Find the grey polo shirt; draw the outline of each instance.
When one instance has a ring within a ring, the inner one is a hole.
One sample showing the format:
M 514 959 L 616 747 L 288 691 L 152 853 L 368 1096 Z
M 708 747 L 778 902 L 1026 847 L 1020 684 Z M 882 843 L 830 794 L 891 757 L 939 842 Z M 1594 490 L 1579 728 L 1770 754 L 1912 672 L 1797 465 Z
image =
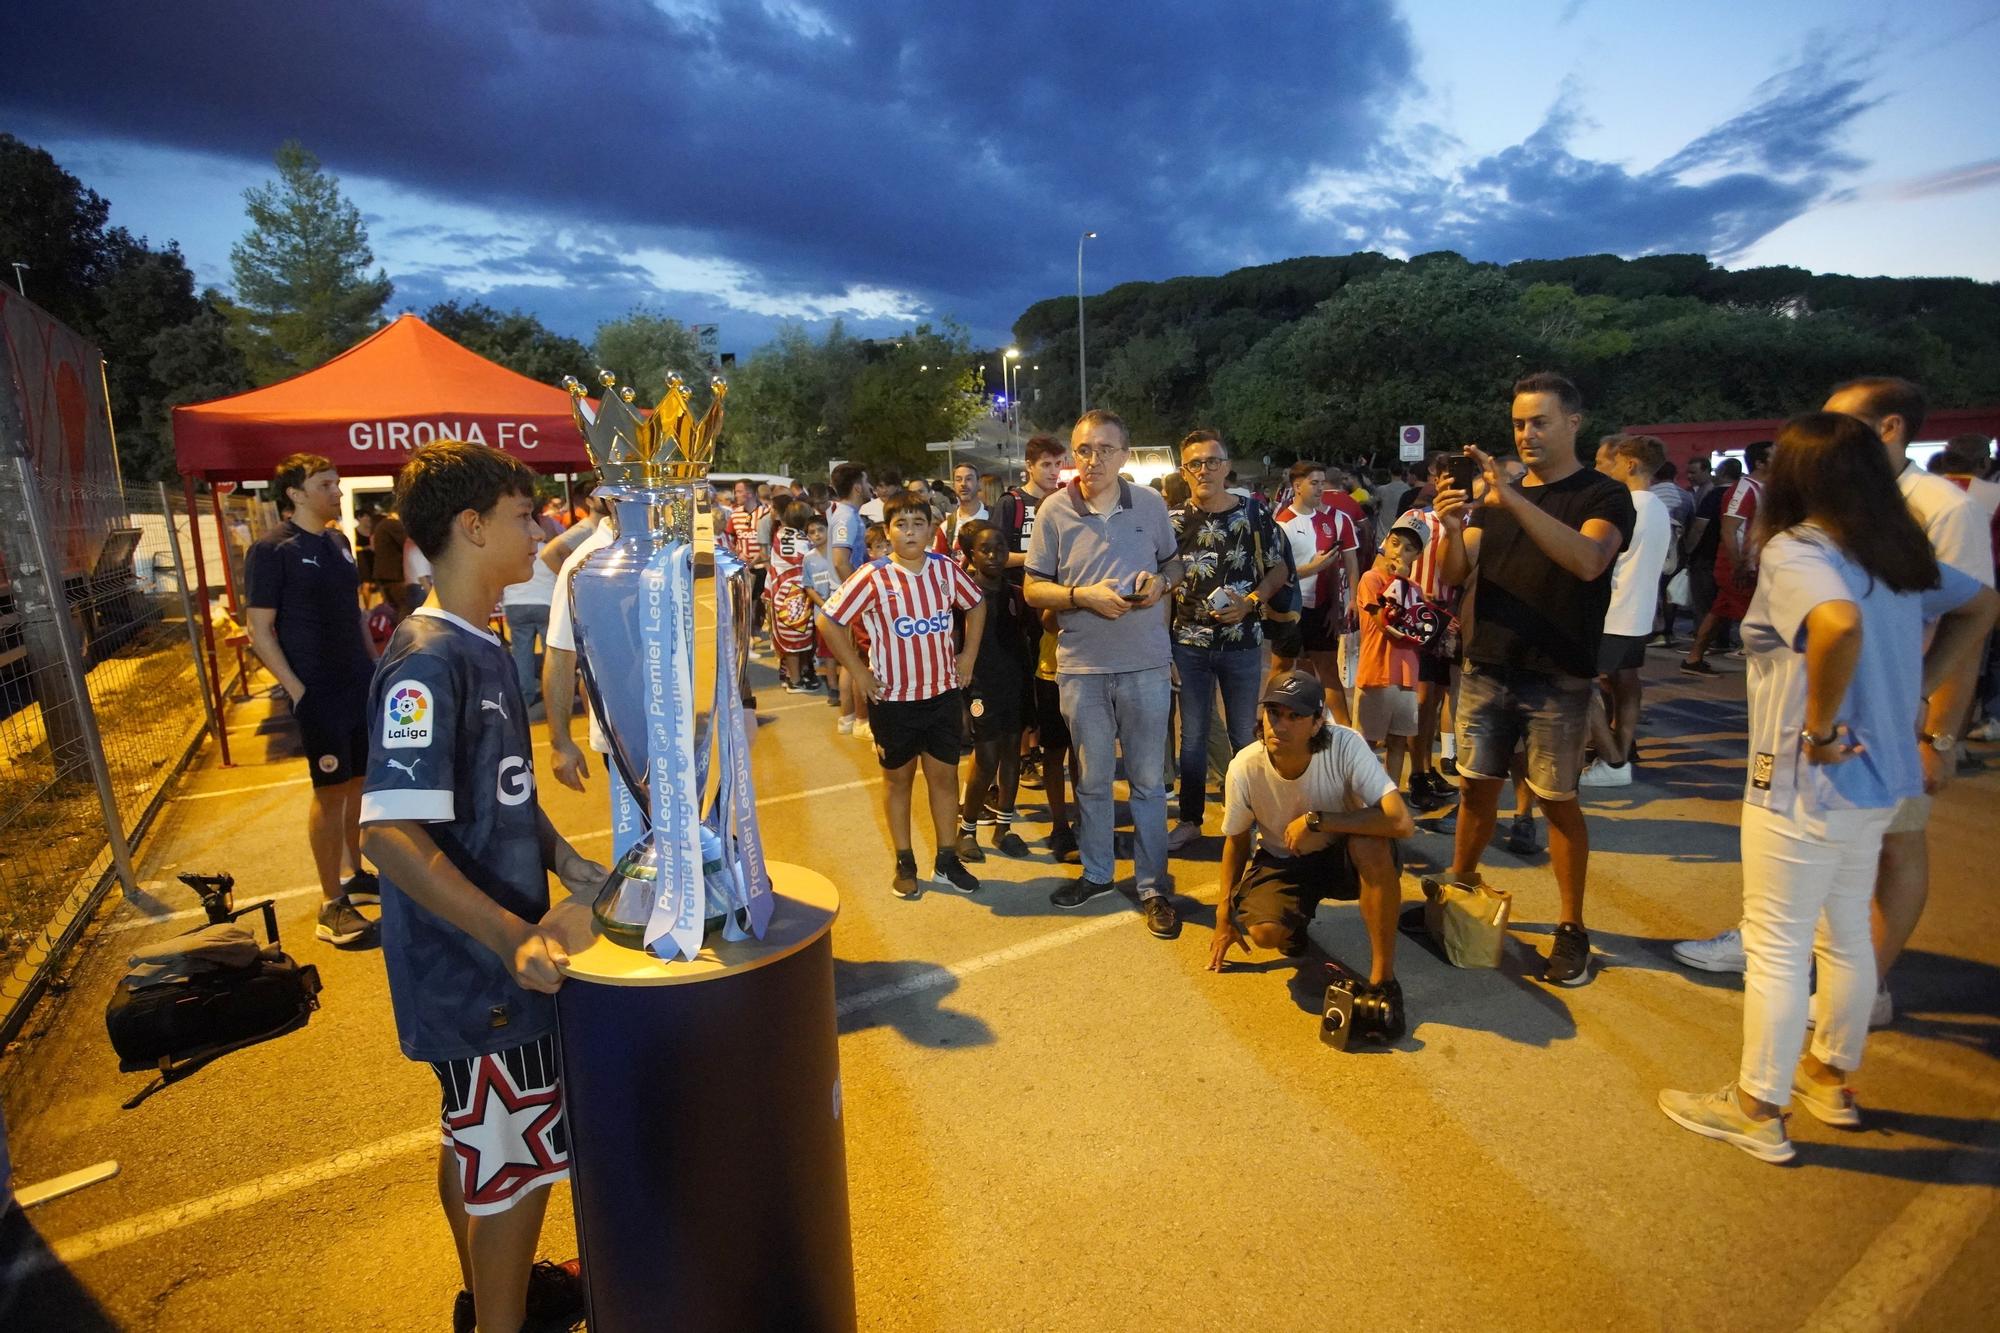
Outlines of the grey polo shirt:
M 1155 491 L 1120 481 L 1116 505 L 1108 515 L 1093 513 L 1075 481 L 1038 505 L 1024 569 L 1036 578 L 1074 587 L 1127 577 L 1139 572 L 1158 573 L 1174 560 L 1178 549 L 1167 505 Z M 1109 674 L 1167 667 L 1172 657 L 1167 615 L 1170 598 L 1112 621 L 1085 609 L 1058 611 L 1057 674 Z

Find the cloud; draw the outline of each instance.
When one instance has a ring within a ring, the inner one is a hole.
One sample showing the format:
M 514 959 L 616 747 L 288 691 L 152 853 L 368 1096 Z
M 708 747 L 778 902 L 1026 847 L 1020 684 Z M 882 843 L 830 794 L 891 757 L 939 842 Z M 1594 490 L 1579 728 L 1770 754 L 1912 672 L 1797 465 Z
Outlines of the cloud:
M 1878 102 L 1857 70 L 1816 49 L 1755 89 L 1752 104 L 1646 171 L 1576 156 L 1569 145 L 1588 122 L 1576 85 L 1566 85 L 1537 129 L 1520 143 L 1473 160 L 1455 160 L 1454 144 L 1432 125 L 1389 139 L 1363 171 L 1321 170 L 1291 195 L 1300 217 L 1350 239 L 1358 235 L 1397 253 L 1453 248 L 1474 258 L 1500 261 L 1590 253 L 1702 252 L 1726 260 L 1817 204 L 1839 196 L 1844 181 L 1866 165 L 1841 147 L 1848 129 Z
M 1956 194 L 2000 186 L 2000 158 L 1970 163 L 1940 172 L 1896 182 L 1887 187 L 1884 192 L 1892 199 L 1908 201 L 1937 196 Z
M 1415 66 L 1409 34 L 1390 0 L 1325 0 L 1250 14 L 1200 0 L 1032 0 L 988 12 L 899 0 L 505 0 L 477 13 L 447 0 L 354 0 L 339 6 L 257 6 L 245 0 L 194 0 L 172 8 L 79 0 L 33 37 L 39 58 L 9 71 L 0 110 L 59 130 L 266 160 L 279 137 L 298 136 L 338 172 L 381 179 L 433 197 L 610 233 L 627 255 L 655 248 L 711 258 L 758 290 L 806 291 L 831 303 L 883 309 L 883 293 L 916 293 L 926 306 L 996 328 L 1032 299 L 1069 286 L 1076 231 L 1098 228 L 1092 283 L 1186 271 L 1283 234 L 1293 221 L 1285 192 L 1316 164 L 1357 165 L 1388 119 Z

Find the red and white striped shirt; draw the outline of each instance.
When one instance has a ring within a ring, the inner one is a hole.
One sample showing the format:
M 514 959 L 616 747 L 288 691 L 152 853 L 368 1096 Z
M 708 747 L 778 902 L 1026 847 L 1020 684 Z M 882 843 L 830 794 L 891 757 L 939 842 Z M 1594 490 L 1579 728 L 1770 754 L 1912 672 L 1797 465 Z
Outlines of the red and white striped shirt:
M 1296 565 L 1302 566 L 1328 550 L 1358 551 L 1359 539 L 1352 521 L 1340 510 L 1323 506 L 1308 515 L 1300 514 L 1288 503 L 1276 513 L 1275 520 L 1291 541 Z M 1309 608 L 1332 604 L 1345 605 L 1348 593 L 1344 561 L 1337 557 L 1316 575 L 1306 576 L 1301 589 L 1302 606 Z
M 1415 524 L 1421 528 L 1423 548 L 1414 562 L 1409 580 L 1425 600 L 1442 604 L 1450 590 L 1443 577 L 1445 535 L 1443 521 L 1427 508 L 1409 510 L 1395 521 L 1400 525 Z
M 754 510 L 739 508 L 731 511 L 728 525 L 731 546 L 740 561 L 747 565 L 756 563 L 764 551 L 759 536 L 760 521 L 770 514 L 769 506 L 761 506 Z
M 983 600 L 977 585 L 955 562 L 936 552 L 927 552 L 921 572 L 911 573 L 889 557 L 872 561 L 856 570 L 823 606 L 825 616 L 844 627 L 859 621 L 869 636 L 869 666 L 882 690 L 881 699 L 891 702 L 918 702 L 958 688 L 953 610 L 968 610 Z

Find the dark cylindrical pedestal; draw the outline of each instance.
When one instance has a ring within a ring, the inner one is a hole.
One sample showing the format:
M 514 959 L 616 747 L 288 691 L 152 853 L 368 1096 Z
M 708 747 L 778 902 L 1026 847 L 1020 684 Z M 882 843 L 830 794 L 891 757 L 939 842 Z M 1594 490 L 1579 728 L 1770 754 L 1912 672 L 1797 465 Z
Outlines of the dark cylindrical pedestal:
M 593 1333 L 651 1330 L 853 1329 L 855 1316 L 830 935 L 838 897 L 826 879 L 799 867 L 772 864 L 778 903 L 765 941 L 712 942 L 696 961 L 669 964 L 600 938 L 574 950 L 558 1000 L 576 1221 L 589 1291 L 589 1320 Z

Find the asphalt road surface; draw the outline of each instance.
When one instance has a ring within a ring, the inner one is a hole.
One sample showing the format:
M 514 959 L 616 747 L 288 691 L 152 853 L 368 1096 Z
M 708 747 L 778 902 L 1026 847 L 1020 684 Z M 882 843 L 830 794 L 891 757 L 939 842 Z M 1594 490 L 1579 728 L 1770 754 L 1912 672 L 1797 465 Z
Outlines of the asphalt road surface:
M 1409 936 L 1398 955 L 1413 1030 L 1396 1050 L 1343 1055 L 1316 1040 L 1317 979 L 1270 955 L 1208 974 L 1218 839 L 1173 864 L 1187 927 L 1174 942 L 1151 939 L 1123 896 L 1058 912 L 1037 792 L 1024 797 L 1032 860 L 985 862 L 981 894 L 891 898 L 879 773 L 867 742 L 837 736 L 823 700 L 783 694 L 759 667 L 763 721 L 754 754 L 769 855 L 822 870 L 846 895 L 834 935 L 859 1319 L 863 1329 L 1502 1328 L 1987 1328 L 2000 1246 L 2000 902 L 1991 891 L 1999 772 L 1962 778 L 1938 803 L 1930 908 L 1894 981 L 1901 1019 L 1872 1038 L 1858 1086 L 1868 1123 L 1849 1133 L 1794 1115 L 1797 1163 L 1777 1168 L 1673 1127 L 1654 1106 L 1660 1087 L 1720 1087 L 1734 1076 L 1742 1018 L 1738 979 L 1678 969 L 1667 945 L 1735 922 L 1743 728 L 1741 677 L 1690 682 L 1654 655 L 1637 784 L 1587 797 L 1594 843 L 1589 914 L 1598 972 L 1586 989 L 1549 989 L 1535 981 L 1556 904 L 1546 860 L 1491 853 L 1489 876 L 1516 894 L 1516 936 L 1500 971 L 1457 972 Z M 235 768 L 204 756 L 146 846 L 141 872 L 156 896 L 107 908 L 66 979 L 0 1066 L 17 1180 L 28 1183 L 115 1158 L 117 1177 L 10 1219 L 7 1329 L 446 1329 L 459 1275 L 433 1191 L 437 1089 L 429 1070 L 398 1055 L 379 953 L 342 953 L 313 940 L 304 768 L 287 721 L 259 699 L 233 710 Z M 234 872 L 240 897 L 277 893 L 285 942 L 325 977 L 324 1007 L 304 1030 L 230 1056 L 128 1107 L 148 1078 L 117 1073 L 101 1014 L 130 947 L 189 927 L 195 904 L 173 875 L 187 869 Z M 609 842 L 601 773 L 586 798 L 559 787 L 536 765 L 546 809 L 583 850 L 602 857 Z M 1334 955 L 1363 964 L 1366 943 L 1352 906 L 1328 904 L 1313 933 Z M 575 1254 L 567 1185 L 557 1187 L 542 1244 L 548 1257 Z M 1412 850 L 1442 859 L 1448 839 L 1420 833 Z

